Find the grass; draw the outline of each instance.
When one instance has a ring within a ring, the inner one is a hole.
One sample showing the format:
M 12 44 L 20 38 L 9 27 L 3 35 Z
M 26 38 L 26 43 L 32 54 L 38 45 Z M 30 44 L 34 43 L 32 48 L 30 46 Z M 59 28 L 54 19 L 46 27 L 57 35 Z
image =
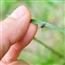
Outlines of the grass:
M 5 18 L 17 7 L 21 4 L 23 4 L 27 6 L 30 10 L 32 15 L 32 19 L 33 19 L 35 20 L 31 23 L 38 24 L 39 26 L 38 31 L 35 37 L 35 41 L 34 38 L 30 45 L 27 46 L 21 53 L 19 57 L 19 59 L 22 59 L 30 63 L 30 65 L 65 65 L 65 20 L 64 22 L 65 18 L 65 7 L 64 9 L 65 5 L 64 6 L 65 2 L 64 0 L 0 0 L 0 20 L 4 19 Z M 44 24 L 46 24 L 44 28 L 39 28 Z M 61 57 L 63 58 L 60 58 Z

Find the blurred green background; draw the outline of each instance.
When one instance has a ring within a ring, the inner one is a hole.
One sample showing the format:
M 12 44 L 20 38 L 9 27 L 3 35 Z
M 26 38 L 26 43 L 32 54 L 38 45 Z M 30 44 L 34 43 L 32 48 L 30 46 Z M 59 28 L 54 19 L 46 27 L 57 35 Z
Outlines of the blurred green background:
M 32 44 L 30 44 L 23 50 L 18 59 L 22 59 L 26 61 L 31 65 L 65 65 L 65 33 L 63 33 L 57 30 L 48 28 L 44 27 L 46 28 L 40 29 L 42 28 L 39 28 L 37 33 L 35 37 L 39 39 L 40 41 L 45 42 L 42 44 L 37 41 L 33 39 L 31 43 Z M 0 20 L 4 19 L 5 18 L 17 7 L 22 4 L 27 6 L 30 10 L 32 15 L 32 18 L 35 18 L 39 20 L 43 20 L 47 23 L 50 23 L 58 27 L 58 28 L 65 29 L 65 0 L 0 0 Z M 59 53 L 59 54 L 57 54 L 52 50 L 48 49 L 51 48 L 55 50 L 55 51 Z M 48 48 L 43 45 L 46 44 L 48 46 L 50 47 Z M 64 57 L 57 56 L 59 55 L 60 54 Z

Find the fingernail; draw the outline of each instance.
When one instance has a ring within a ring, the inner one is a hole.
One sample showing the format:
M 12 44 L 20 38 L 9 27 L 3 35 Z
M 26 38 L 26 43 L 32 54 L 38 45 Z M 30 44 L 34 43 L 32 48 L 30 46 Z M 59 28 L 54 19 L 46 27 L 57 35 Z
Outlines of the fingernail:
M 20 6 L 14 10 L 12 14 L 7 17 L 9 17 L 13 18 L 17 20 L 21 19 L 24 15 L 25 17 L 26 11 L 27 10 L 25 6 Z

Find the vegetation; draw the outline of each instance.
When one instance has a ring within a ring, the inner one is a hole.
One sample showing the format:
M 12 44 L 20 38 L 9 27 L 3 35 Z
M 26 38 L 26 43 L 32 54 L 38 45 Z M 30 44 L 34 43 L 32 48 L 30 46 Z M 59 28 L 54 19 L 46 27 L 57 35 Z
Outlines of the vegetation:
M 30 63 L 30 65 L 65 65 L 65 0 L 0 0 L 0 20 L 4 19 L 6 17 L 17 7 L 22 4 L 26 5 L 30 10 L 32 15 L 32 23 L 40 25 L 39 26 L 38 31 L 36 35 L 32 41 L 31 44 L 30 44 L 23 50 L 18 59 L 22 59 Z M 40 26 L 45 25 L 42 27 Z

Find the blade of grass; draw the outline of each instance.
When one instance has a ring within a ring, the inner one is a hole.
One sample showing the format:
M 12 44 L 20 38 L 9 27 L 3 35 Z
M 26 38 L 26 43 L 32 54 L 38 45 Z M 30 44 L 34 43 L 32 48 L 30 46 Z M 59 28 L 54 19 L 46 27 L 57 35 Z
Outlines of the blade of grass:
M 65 29 L 63 28 L 61 28 L 53 24 L 46 22 L 42 20 L 32 19 L 32 22 L 33 24 L 37 24 L 41 26 L 45 24 L 45 28 L 46 27 L 50 29 L 55 30 L 62 33 L 65 33 Z
M 52 51 L 54 53 L 61 58 L 65 59 L 64 58 L 64 56 L 50 47 L 43 42 L 38 39 L 34 37 L 34 40 L 44 46 L 48 49 Z

